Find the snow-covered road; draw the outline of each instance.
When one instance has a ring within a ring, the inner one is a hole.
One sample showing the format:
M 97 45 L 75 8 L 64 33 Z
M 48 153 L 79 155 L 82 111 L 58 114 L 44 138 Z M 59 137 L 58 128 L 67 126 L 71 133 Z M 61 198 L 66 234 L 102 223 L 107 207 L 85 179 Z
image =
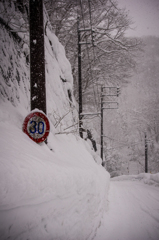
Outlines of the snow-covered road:
M 138 181 L 130 181 L 111 181 L 110 185 L 109 196 L 109 204 L 108 211 L 104 217 L 103 222 L 101 226 L 98 230 L 95 240 L 155 240 L 159 240 L 159 188 L 152 185 L 148 185 Z

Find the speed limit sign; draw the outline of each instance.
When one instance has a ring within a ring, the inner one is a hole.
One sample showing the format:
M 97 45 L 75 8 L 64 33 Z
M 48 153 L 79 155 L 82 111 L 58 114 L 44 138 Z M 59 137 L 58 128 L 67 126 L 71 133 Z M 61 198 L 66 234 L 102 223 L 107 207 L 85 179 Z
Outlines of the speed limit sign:
M 50 128 L 50 126 L 48 118 L 42 112 L 34 111 L 36 112 L 31 112 L 25 119 L 23 125 L 23 132 L 27 134 L 31 139 L 37 143 L 41 143 L 41 142 L 45 141 L 49 134 Z

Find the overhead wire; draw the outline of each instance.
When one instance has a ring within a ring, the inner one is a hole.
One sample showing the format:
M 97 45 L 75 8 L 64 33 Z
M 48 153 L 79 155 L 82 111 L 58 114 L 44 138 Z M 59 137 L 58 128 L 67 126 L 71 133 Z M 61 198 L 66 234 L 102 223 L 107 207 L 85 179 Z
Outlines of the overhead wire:
M 144 140 L 143 142 L 142 140 L 137 142 L 132 142 L 128 143 L 127 141 L 127 143 L 122 141 L 119 142 L 119 141 L 118 141 L 115 139 L 107 136 L 103 136 L 119 144 L 120 146 L 113 147 L 109 149 L 115 149 L 123 147 L 132 147 L 132 146 L 144 144 Z M 120 143 L 120 142 L 121 142 L 121 146 Z

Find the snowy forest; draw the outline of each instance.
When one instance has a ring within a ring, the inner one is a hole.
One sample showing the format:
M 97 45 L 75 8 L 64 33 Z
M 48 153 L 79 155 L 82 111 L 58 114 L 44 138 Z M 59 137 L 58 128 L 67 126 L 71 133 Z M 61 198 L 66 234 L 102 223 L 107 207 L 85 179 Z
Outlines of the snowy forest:
M 105 110 L 104 115 L 104 158 L 106 168 L 113 175 L 130 174 L 128 172 L 139 173 L 144 171 L 145 161 L 145 133 L 147 137 L 148 151 L 148 162 L 149 160 L 148 172 L 155 173 L 159 171 L 159 167 L 158 156 L 159 152 L 158 141 L 158 110 L 157 105 L 159 100 L 158 95 L 158 85 L 159 73 L 158 69 L 159 49 L 158 38 L 153 36 L 140 38 L 125 37 L 125 32 L 132 26 L 132 22 L 126 9 L 120 9 L 117 2 L 113 1 L 86 1 L 68 1 L 55 1 L 45 1 L 47 6 L 54 31 L 66 49 L 66 54 L 71 63 L 74 80 L 74 94 L 78 102 L 78 40 L 77 36 L 78 30 L 81 38 L 81 62 L 83 112 L 100 112 L 100 104 L 101 86 L 112 87 L 116 87 L 120 86 L 120 94 L 118 99 L 114 98 L 119 102 L 118 110 Z M 84 128 L 90 130 L 98 146 L 99 152 L 101 119 L 99 115 L 98 117 L 84 117 L 83 122 Z M 113 101 L 113 98 L 106 99 Z
M 115 1 L 71 1 L 45 1 L 45 5 L 52 29 L 66 50 L 66 55 L 71 64 L 73 79 L 73 90 L 68 90 L 70 95 L 72 91 L 78 103 L 78 45 L 78 31 L 80 35 L 81 47 L 81 62 L 82 90 L 83 112 L 100 112 L 100 104 L 101 86 L 112 87 L 120 87 L 120 95 L 117 100 L 119 103 L 118 110 L 108 110 L 104 111 L 104 158 L 106 168 L 110 173 L 119 175 L 129 173 L 129 167 L 131 161 L 136 162 L 138 173 L 144 170 L 144 157 L 145 133 L 147 134 L 148 146 L 149 172 L 155 173 L 159 171 L 158 156 L 158 110 L 157 106 L 158 100 L 158 76 L 159 74 L 157 70 L 159 54 L 158 38 L 153 36 L 142 38 L 125 37 L 126 30 L 130 28 L 132 23 L 126 9 L 120 9 Z M 7 4 L 0 20 L 2 25 L 11 30 L 12 35 L 20 42 L 22 37 L 23 50 L 29 65 L 29 42 L 28 1 L 16 1 L 16 9 L 23 15 L 19 22 L 18 15 L 12 14 L 7 5 L 12 5 L 11 1 L 3 1 Z M 100 151 L 100 115 L 96 117 L 83 117 L 83 124 L 85 131 L 90 130 L 92 139 L 96 141 L 98 152 Z M 63 117 L 54 111 L 54 116 L 57 126 L 61 119 L 69 117 L 66 112 Z M 48 26 L 48 20 L 45 23 L 45 30 Z M 78 132 L 77 127 L 78 123 L 76 120 L 76 131 Z M 89 138 L 86 133 L 84 138 Z M 107 100 L 114 100 L 108 98 Z
M 50 129 L 47 141 L 38 144 L 30 139 L 24 132 L 24 123 L 29 113 L 35 113 L 31 110 L 30 61 L 30 17 L 28 0 L 0 0 L 0 130 L 1 134 L 0 147 L 0 239 L 35 240 L 118 240 L 150 239 L 157 240 L 159 232 L 158 206 L 159 166 L 159 97 L 158 93 L 159 85 L 159 38 L 154 36 L 139 37 L 128 37 L 126 33 L 133 23 L 126 8 L 120 8 L 116 0 L 42 0 L 44 23 L 43 27 L 45 58 L 46 115 L 49 119 Z M 106 95 L 104 102 L 109 104 L 103 111 L 103 159 L 101 159 L 101 116 L 102 86 Z M 148 173 L 145 175 L 145 144 L 147 145 Z M 125 227 L 128 221 L 129 227 L 123 231 L 119 224 L 124 223 Z M 82 129 L 83 138 L 80 137 L 79 129 Z M 37 44 L 40 39 L 35 39 L 33 44 Z M 127 238 L 129 229 L 132 235 Z M 129 195 L 129 189 L 135 191 Z M 116 104 L 111 109 L 111 103 Z M 143 205 L 142 198 L 146 199 Z M 81 122 L 79 115 L 81 109 Z M 127 205 L 127 200 L 132 205 Z

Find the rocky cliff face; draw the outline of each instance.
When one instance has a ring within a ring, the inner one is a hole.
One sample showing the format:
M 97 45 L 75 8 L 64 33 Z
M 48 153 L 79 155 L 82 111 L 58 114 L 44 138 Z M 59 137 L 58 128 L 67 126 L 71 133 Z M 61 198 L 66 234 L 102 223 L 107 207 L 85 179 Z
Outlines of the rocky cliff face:
M 1 16 L 0 19 L 0 36 L 1 34 L 0 43 L 1 48 L 0 55 L 0 97 L 1 101 L 9 101 L 12 105 L 16 106 L 20 105 L 27 110 L 28 114 L 30 111 L 30 85 L 29 40 L 28 8 L 27 4 L 20 5 L 18 1 L 8 1 L 0 1 Z M 65 55 L 65 50 L 52 31 L 46 11 L 45 12 L 44 16 L 45 28 L 45 57 L 46 85 L 47 113 L 57 132 L 62 132 L 67 128 L 71 131 L 76 131 L 77 125 L 77 113 L 75 105 L 76 105 L 73 94 L 73 79 L 70 64 Z M 74 127 L 69 128 L 70 126 Z

